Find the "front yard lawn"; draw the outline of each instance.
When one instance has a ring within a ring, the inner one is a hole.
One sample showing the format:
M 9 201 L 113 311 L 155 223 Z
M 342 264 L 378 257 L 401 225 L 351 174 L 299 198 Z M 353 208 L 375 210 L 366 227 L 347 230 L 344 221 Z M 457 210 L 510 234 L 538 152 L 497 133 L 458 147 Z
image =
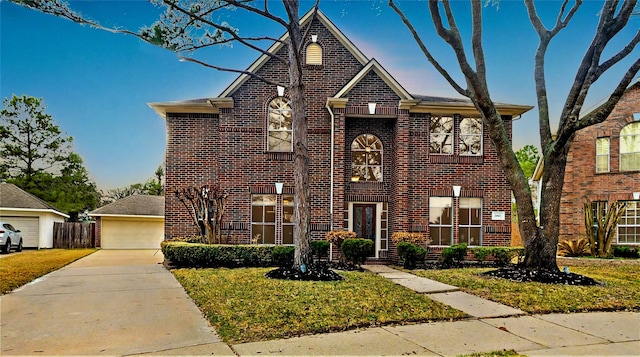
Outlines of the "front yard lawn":
M 492 269 L 472 269 L 428 270 L 410 271 L 414 274 L 459 287 L 465 292 L 517 308 L 530 313 L 558 313 L 605 310 L 635 310 L 640 309 L 640 270 L 638 265 L 617 265 L 613 266 L 568 267 L 572 272 L 590 277 L 603 284 L 599 286 L 575 286 L 533 283 L 522 283 L 501 279 L 482 277 L 478 274 Z
M 7 293 L 48 273 L 64 267 L 72 262 L 96 251 L 95 249 L 45 249 L 43 250 L 26 250 L 20 253 L 11 253 L 11 256 L 0 258 L 0 293 Z
M 178 269 L 172 271 L 224 341 L 228 343 L 237 343 L 276 339 L 308 334 L 312 334 L 397 323 L 422 322 L 462 318 L 466 314 L 409 290 L 373 273 L 353 272 L 340 272 L 346 280 L 331 282 L 308 282 L 268 279 L 263 274 L 274 268 L 254 268 L 222 269 Z

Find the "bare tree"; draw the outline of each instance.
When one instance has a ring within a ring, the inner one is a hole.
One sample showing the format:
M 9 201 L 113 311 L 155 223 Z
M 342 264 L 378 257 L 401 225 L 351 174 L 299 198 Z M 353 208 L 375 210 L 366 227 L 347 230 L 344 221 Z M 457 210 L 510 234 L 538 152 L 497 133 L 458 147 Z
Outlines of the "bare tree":
M 201 187 L 196 187 L 190 186 L 183 188 L 179 188 L 174 191 L 175 195 L 183 204 L 189 213 L 195 226 L 197 226 L 202 237 L 204 237 L 209 244 L 217 244 L 221 243 L 221 228 L 227 200 L 229 194 L 227 190 L 221 189 L 219 185 L 211 186 L 206 185 Z
M 245 74 L 269 84 L 278 85 L 288 88 L 293 111 L 294 158 L 295 217 L 294 236 L 295 248 L 294 269 L 301 270 L 301 266 L 310 266 L 310 249 L 309 245 L 311 212 L 309 199 L 310 195 L 308 175 L 309 160 L 307 138 L 307 123 L 305 93 L 302 62 L 303 38 L 299 15 L 299 0 L 281 0 L 287 17 L 280 17 L 269 9 L 270 1 L 258 2 L 246 0 L 148 0 L 154 4 L 165 7 L 165 11 L 155 23 L 138 31 L 132 31 L 127 29 L 107 27 L 78 13 L 61 0 L 9 0 L 21 5 L 113 33 L 120 33 L 135 36 L 147 42 L 176 52 L 181 60 L 195 63 L 217 70 Z M 222 67 L 194 57 L 196 51 L 205 48 L 228 44 L 239 44 L 271 58 L 288 67 L 289 83 L 283 83 L 243 69 Z M 252 37 L 240 36 L 238 30 L 228 23 L 219 21 L 218 13 L 230 9 L 239 9 L 250 15 L 279 24 L 283 27 L 288 35 L 284 44 L 287 49 L 287 59 L 264 49 L 263 44 L 273 44 L 281 39 L 266 36 L 262 37 Z M 319 6 L 316 1 L 314 10 Z
M 554 37 L 568 25 L 582 4 L 582 0 L 576 0 L 569 9 L 569 0 L 562 1 L 556 21 L 550 30 L 546 27 L 538 15 L 533 0 L 524 0 L 530 21 L 539 38 L 535 59 L 534 77 L 539 111 L 540 139 L 545 169 L 542 180 L 540 226 L 537 225 L 529 186 L 511 145 L 503 120 L 490 95 L 486 77 L 486 66 L 482 38 L 482 17 L 483 1 L 471 0 L 472 30 L 470 55 L 465 49 L 449 0 L 429 0 L 428 5 L 432 22 L 440 38 L 446 42 L 455 54 L 459 67 L 466 81 L 466 86 L 458 83 L 432 54 L 412 23 L 394 1 L 390 0 L 389 5 L 401 18 L 427 59 L 458 93 L 470 99 L 480 113 L 516 199 L 520 231 L 523 237 L 526 253 L 524 263 L 527 268 L 557 270 L 556 255 L 559 232 L 559 209 L 568 151 L 578 130 L 605 121 L 640 68 L 640 58 L 633 61 L 605 103 L 587 117 L 580 117 L 580 112 L 590 88 L 603 74 L 630 54 L 640 41 L 640 29 L 626 45 L 608 58 L 603 54 L 605 49 L 627 24 L 637 5 L 637 0 L 605 0 L 593 39 L 583 56 L 572 86 L 568 93 L 560 118 L 557 135 L 552 135 L 545 77 L 545 57 L 548 46 Z

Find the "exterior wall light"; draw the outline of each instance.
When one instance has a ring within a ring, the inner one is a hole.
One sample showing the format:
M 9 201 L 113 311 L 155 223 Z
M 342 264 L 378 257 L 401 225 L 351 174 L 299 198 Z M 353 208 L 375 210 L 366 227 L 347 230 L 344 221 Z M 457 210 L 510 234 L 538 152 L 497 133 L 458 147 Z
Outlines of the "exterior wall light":
M 640 200 L 640 192 L 633 192 L 633 196 L 634 200 Z
M 284 95 L 285 88 L 281 86 L 277 86 L 277 92 L 279 97 L 283 97 Z
M 312 42 L 315 43 L 317 42 L 318 36 L 319 35 L 311 35 Z
M 453 192 L 455 197 L 459 197 L 460 195 L 461 190 L 461 186 L 453 186 Z
M 352 182 L 358 182 L 359 180 L 359 176 L 352 176 L 351 179 Z
M 282 194 L 283 190 L 283 183 L 277 182 L 273 185 L 275 185 L 276 192 L 278 195 Z
M 369 113 L 370 114 L 372 115 L 376 113 L 376 105 L 378 104 L 374 103 L 368 103 L 368 107 Z

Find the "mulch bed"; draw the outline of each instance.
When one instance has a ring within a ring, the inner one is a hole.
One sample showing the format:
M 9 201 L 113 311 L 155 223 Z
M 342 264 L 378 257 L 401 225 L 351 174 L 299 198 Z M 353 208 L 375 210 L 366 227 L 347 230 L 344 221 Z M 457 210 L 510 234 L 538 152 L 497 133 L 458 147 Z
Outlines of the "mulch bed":
M 343 280 L 343 277 L 331 269 L 328 264 L 318 264 L 309 266 L 307 271 L 304 273 L 299 270 L 290 268 L 285 268 L 281 267 L 270 271 L 265 274 L 265 277 L 273 279 L 295 280 L 308 281 L 336 281 Z
M 487 276 L 501 278 L 519 282 L 537 282 L 549 284 L 558 284 L 571 285 L 588 286 L 599 285 L 599 283 L 593 279 L 582 275 L 558 270 L 531 269 L 527 269 L 521 266 L 515 265 L 509 265 L 496 270 L 489 271 L 482 274 L 482 275 Z

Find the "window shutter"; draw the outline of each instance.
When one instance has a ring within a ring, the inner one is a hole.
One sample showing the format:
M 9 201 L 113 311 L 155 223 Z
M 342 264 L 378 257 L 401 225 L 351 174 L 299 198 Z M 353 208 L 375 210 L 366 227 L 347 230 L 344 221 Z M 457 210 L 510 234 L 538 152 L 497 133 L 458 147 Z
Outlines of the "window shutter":
M 307 46 L 306 55 L 306 63 L 312 65 L 321 65 L 322 63 L 322 50 L 321 46 L 316 43 L 312 43 Z

